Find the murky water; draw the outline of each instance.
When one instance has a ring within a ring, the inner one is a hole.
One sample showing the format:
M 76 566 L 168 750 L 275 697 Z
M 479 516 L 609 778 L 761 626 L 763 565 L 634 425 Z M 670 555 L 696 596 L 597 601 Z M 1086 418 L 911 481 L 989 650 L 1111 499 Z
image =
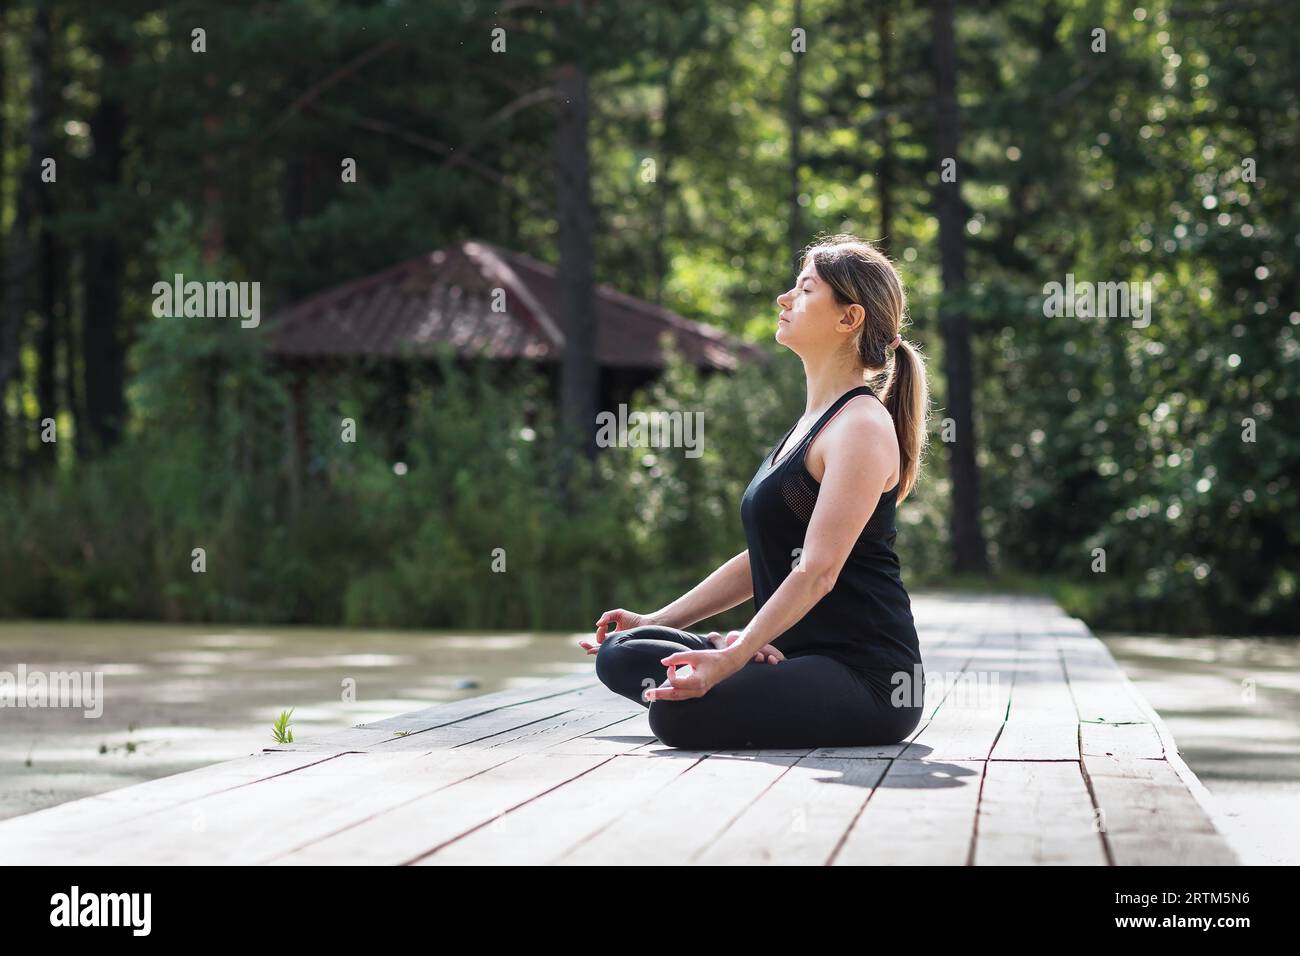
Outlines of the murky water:
M 594 660 L 575 644 L 582 635 L 357 631 L 318 629 L 106 624 L 0 623 L 0 672 L 99 672 L 103 683 L 103 715 L 86 718 L 84 707 L 0 707 L 0 819 L 123 786 L 251 754 L 275 743 L 271 728 L 279 712 L 294 707 L 290 725 L 298 741 L 448 701 L 592 670 Z
M 1183 638 L 1156 636 L 1101 635 L 1117 661 L 1166 723 L 1186 763 L 1210 791 L 1223 814 L 1224 831 L 1246 864 L 1300 864 L 1300 638 Z

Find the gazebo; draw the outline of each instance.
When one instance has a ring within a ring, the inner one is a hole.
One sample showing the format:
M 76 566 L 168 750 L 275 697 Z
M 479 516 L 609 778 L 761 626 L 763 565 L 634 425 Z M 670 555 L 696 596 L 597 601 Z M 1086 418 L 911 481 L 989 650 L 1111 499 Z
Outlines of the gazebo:
M 440 351 L 449 349 L 458 361 L 488 361 L 508 369 L 518 363 L 536 364 L 556 388 L 565 344 L 565 322 L 559 308 L 560 293 L 556 268 L 530 256 L 472 239 L 404 261 L 378 273 L 336 286 L 280 310 L 266 320 L 267 348 L 290 373 L 293 407 L 290 424 L 299 463 L 304 457 L 306 391 L 312 378 L 330 369 L 377 365 L 394 390 L 404 392 L 410 366 L 434 360 Z M 728 371 L 745 362 L 766 362 L 766 352 L 704 323 L 693 321 L 602 284 L 594 288 L 599 407 L 612 409 L 662 373 L 666 364 L 665 342 L 701 370 Z

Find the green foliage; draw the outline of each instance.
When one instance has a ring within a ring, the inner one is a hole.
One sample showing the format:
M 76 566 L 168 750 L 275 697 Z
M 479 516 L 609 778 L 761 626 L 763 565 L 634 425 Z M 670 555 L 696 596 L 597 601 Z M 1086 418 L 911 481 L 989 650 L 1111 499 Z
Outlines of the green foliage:
M 281 712 L 277 718 L 273 725 L 273 737 L 276 742 L 282 744 L 292 743 L 294 739 L 293 733 L 289 726 L 289 721 L 293 711 L 292 707 L 290 710 Z
M 246 469 L 212 467 L 223 450 L 202 425 L 176 420 L 164 432 L 142 429 L 96 466 L 0 498 L 23 546 L 0 554 L 0 615 L 146 618 L 343 624 L 368 627 L 577 628 L 608 606 L 656 607 L 668 602 L 746 546 L 739 518 L 739 499 L 760 460 L 801 411 L 802 371 L 791 356 L 730 375 L 703 375 L 675 356 L 664 378 L 633 398 L 629 410 L 701 415 L 704 454 L 691 459 L 684 448 L 609 447 L 592 463 L 578 458 L 570 485 L 571 507 L 563 507 L 555 417 L 541 377 L 523 373 L 504 383 L 498 370 L 447 362 L 413 387 L 404 454 L 393 453 L 392 419 L 358 410 L 380 408 L 373 383 L 349 378 L 315 406 L 310 480 L 297 507 L 289 503 L 280 436 L 271 429 L 226 437 L 225 444 L 252 441 Z M 940 482 L 928 474 L 901 518 L 900 544 L 917 579 L 942 570 L 944 549 L 928 541 L 942 523 Z M 342 441 L 341 421 L 356 420 L 356 442 Z M 206 571 L 192 571 L 191 550 L 206 550 Z M 743 607 L 718 620 L 729 627 L 746 620 Z

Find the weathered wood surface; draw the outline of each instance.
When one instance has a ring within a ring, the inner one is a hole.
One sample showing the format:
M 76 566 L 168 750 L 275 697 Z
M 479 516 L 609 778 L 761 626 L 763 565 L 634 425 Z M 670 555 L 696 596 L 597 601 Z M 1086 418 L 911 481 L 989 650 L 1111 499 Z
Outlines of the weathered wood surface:
M 0 822 L 0 859 L 7 863 L 165 864 L 766 863 L 819 864 L 1234 864 L 1240 862 L 1216 828 L 1213 801 L 1180 758 L 1166 727 L 1088 629 L 1047 600 L 1007 596 L 918 595 L 913 601 L 927 674 L 926 716 L 908 740 L 892 746 L 765 751 L 691 752 L 664 747 L 652 736 L 644 709 L 609 692 L 589 673 L 445 704 Z

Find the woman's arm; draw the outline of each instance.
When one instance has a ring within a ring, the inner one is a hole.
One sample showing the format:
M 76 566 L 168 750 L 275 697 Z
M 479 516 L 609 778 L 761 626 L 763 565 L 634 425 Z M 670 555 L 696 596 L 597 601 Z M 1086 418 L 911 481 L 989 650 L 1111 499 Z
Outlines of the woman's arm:
M 729 609 L 752 597 L 753 592 L 748 549 L 727 561 L 691 590 L 663 608 L 649 615 L 649 622 L 684 629 L 698 622 Z

